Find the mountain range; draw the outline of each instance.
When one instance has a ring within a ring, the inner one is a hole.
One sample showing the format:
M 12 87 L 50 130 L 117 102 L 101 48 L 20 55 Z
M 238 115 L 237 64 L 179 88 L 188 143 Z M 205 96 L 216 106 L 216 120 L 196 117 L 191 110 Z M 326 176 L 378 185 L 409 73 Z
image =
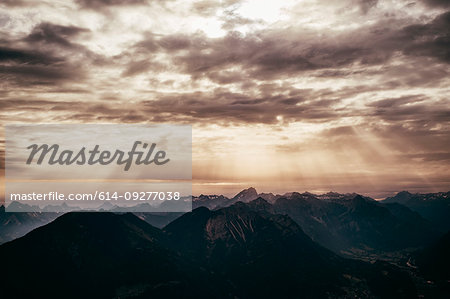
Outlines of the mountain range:
M 43 213 L 39 212 L 18 212 L 12 213 L 6 212 L 4 206 L 0 206 L 0 244 L 7 242 L 20 237 L 24 235 L 34 229 L 38 227 L 46 224 L 55 219 L 55 218 L 61 214 L 47 212 Z
M 7 258 L 3 260 L 3 265 L 8 271 L 1 283 L 2 294 L 9 298 L 29 298 L 38 295 L 47 298 L 114 298 L 132 297 L 136 295 L 155 296 L 169 295 L 175 297 L 187 292 L 195 298 L 198 289 L 207 289 L 201 279 L 203 274 L 199 267 L 191 265 L 176 253 L 169 250 L 163 245 L 165 236 L 161 231 L 130 213 L 121 215 L 110 213 L 78 213 L 74 212 L 65 214 L 54 221 L 36 229 L 25 236 L 0 246 L 0 254 Z M 201 291 L 203 295 L 209 293 Z
M 445 192 L 422 194 L 413 194 L 406 191 L 403 191 L 396 194 L 395 196 L 386 198 L 383 202 L 386 203 L 397 203 L 403 205 L 416 212 L 429 221 L 438 229 L 443 232 L 446 232 L 450 230 L 450 192 Z
M 207 201 L 208 196 L 203 195 L 193 199 L 193 207 L 205 206 L 211 209 L 227 206 L 238 201 L 247 202 L 260 198 L 267 202 L 254 207 L 258 209 L 263 209 L 271 213 L 288 215 L 301 226 L 305 233 L 315 241 L 327 248 L 339 253 L 353 255 L 361 251 L 392 251 L 425 246 L 429 244 L 447 231 L 446 227 L 429 219 L 433 219 L 433 213 L 428 214 L 428 219 L 417 212 L 393 200 L 377 201 L 371 198 L 352 193 L 342 194 L 331 192 L 320 195 L 316 195 L 308 192 L 302 193 L 293 192 L 282 195 L 276 195 L 269 193 L 258 194 L 253 187 L 240 192 L 234 197 L 230 199 L 226 198 L 219 200 L 213 196 L 211 200 Z M 441 200 L 448 204 L 449 200 L 442 198 Z M 439 214 L 446 213 L 439 210 Z M 446 216 L 450 215 L 449 210 Z
M 387 298 L 412 298 L 417 297 L 448 298 L 450 293 L 449 232 L 446 233 L 446 219 L 449 193 L 415 194 L 404 192 L 382 201 L 352 193 L 342 194 L 331 192 L 320 195 L 293 192 L 280 195 L 259 192 L 249 187 L 231 198 L 220 195 L 203 195 L 193 198 L 194 211 L 186 213 L 93 213 L 71 212 L 65 214 L 32 212 L 6 213 L 3 206 L 0 210 L 0 253 L 4 258 L 4 266 L 8 273 L 0 284 L 0 288 L 6 297 L 26 298 L 41 294 L 48 298 L 72 297 L 113 298 L 182 297 L 209 298 L 254 298 L 258 297 L 307 298 L 338 298 L 342 297 Z
M 209 298 L 252 298 L 261 297 L 306 298 L 355 297 L 409 298 L 415 295 L 415 287 L 408 275 L 393 265 L 382 262 L 373 264 L 342 258 L 311 240 L 292 219 L 287 216 L 256 212 L 247 204 L 240 202 L 214 211 L 202 207 L 185 214 L 162 229 L 155 228 L 131 213 L 119 215 L 111 213 L 68 213 L 20 238 L 0 246 L 0 256 L 7 257 L 2 264 L 9 271 L 0 282 L 1 291 L 6 297 L 25 298 L 38 294 L 47 298 L 65 297 L 112 298 L 182 297 Z

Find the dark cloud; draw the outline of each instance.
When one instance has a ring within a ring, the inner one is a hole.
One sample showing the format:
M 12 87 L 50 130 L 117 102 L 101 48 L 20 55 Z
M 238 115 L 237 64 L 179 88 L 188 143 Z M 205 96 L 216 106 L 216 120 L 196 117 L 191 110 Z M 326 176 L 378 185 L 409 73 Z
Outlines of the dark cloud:
M 159 51 L 168 52 L 173 54 L 172 59 L 175 65 L 181 67 L 183 71 L 190 74 L 194 77 L 207 76 L 211 75 L 211 79 L 224 83 L 231 82 L 234 76 L 238 81 L 241 78 L 237 74 L 243 71 L 231 72 L 225 68 L 236 66 L 247 69 L 250 76 L 263 76 L 263 74 L 282 74 L 282 72 L 309 70 L 319 67 L 308 60 L 308 58 L 298 53 L 283 40 L 273 40 L 270 38 L 263 40 L 257 36 L 243 36 L 236 32 L 231 32 L 225 38 L 212 39 L 199 34 L 190 37 L 175 35 L 157 39 L 153 36 L 137 44 L 137 48 L 141 50 L 146 47 L 150 52 Z M 180 54 L 174 53 L 181 50 L 185 50 Z
M 434 153 L 428 153 L 412 154 L 406 155 L 407 158 L 412 159 L 419 159 L 423 161 L 444 162 L 450 161 L 450 152 L 436 152 Z
M 81 7 L 93 9 L 101 8 L 111 6 L 119 6 L 134 5 L 138 5 L 145 4 L 149 1 L 145 0 L 75 0 Z
M 197 48 L 204 43 L 204 35 L 195 35 L 191 36 L 178 34 L 163 36 L 157 36 L 151 33 L 146 35 L 145 39 L 137 43 L 130 49 L 114 57 L 115 61 L 124 65 L 125 70 L 121 74 L 125 77 L 132 76 L 149 71 L 161 71 L 174 66 L 166 61 L 157 60 L 155 54 L 164 52 L 170 55 L 176 55 L 176 52 L 188 48 L 195 43 Z M 137 57 L 141 57 L 141 59 L 137 59 Z
M 62 47 L 71 48 L 77 48 L 78 46 L 72 43 L 70 39 L 83 32 L 87 32 L 88 30 L 83 28 L 72 26 L 65 26 L 57 25 L 49 23 L 42 23 L 34 27 L 32 31 L 24 40 L 30 43 L 41 43 L 54 44 L 58 45 Z
M 145 38 L 141 41 L 137 43 L 134 47 L 138 51 L 143 51 L 141 50 L 153 52 L 157 50 L 159 50 L 160 46 L 158 43 L 157 38 L 154 34 L 148 33 L 150 34 L 146 34 Z
M 387 108 L 398 107 L 402 105 L 410 104 L 426 100 L 427 98 L 423 95 L 412 95 L 408 96 L 404 96 L 402 97 L 385 99 L 368 103 L 367 106 L 382 109 Z
M 225 124 L 229 123 L 242 124 L 251 124 L 256 123 L 273 124 L 281 122 L 301 121 L 320 122 L 329 121 L 345 114 L 345 112 L 337 112 L 330 108 L 337 101 L 314 101 L 304 102 L 302 98 L 308 98 L 308 92 L 304 91 L 302 97 L 271 96 L 264 98 L 254 97 L 241 93 L 234 93 L 224 90 L 218 89 L 209 93 L 199 93 L 201 92 L 190 93 L 156 94 L 154 100 L 144 101 L 139 108 L 151 119 L 159 115 L 164 115 L 164 118 L 174 121 L 204 123 L 218 123 Z
M 3 171 L 4 171 L 5 167 L 5 152 L 4 150 L 0 150 L 0 170 Z M 3 175 L 4 175 L 4 173 L 0 173 Z
M 80 69 L 70 65 L 62 64 L 63 65 L 51 66 L 27 65 L 4 66 L 0 66 L 0 76 L 2 80 L 7 81 L 12 80 L 22 85 L 42 85 L 66 81 L 72 79 L 80 79 L 84 76 Z
M 148 58 L 144 60 L 132 61 L 131 61 L 127 64 L 127 68 L 126 69 L 121 75 L 125 77 L 132 76 L 142 73 L 147 72 L 150 68 L 154 71 L 163 69 L 163 65 L 157 63 Z
M 413 73 L 392 65 L 386 69 L 386 65 L 393 56 L 402 53 L 409 59 L 434 58 L 440 62 L 449 62 L 448 41 L 450 22 L 450 12 L 440 15 L 430 22 L 411 25 L 404 20 L 393 20 L 391 24 L 380 22 L 330 36 L 326 34 L 319 36 L 314 32 L 293 28 L 270 29 L 243 34 L 233 31 L 221 38 L 210 38 L 201 33 L 160 35 L 147 33 L 145 38 L 111 60 L 105 60 L 105 65 L 115 65 L 123 67 L 121 75 L 125 77 L 152 72 L 173 71 L 190 75 L 193 80 L 207 78 L 222 87 L 208 92 L 153 93 L 150 100 L 142 102 L 141 113 L 133 109 L 121 114 L 120 108 L 113 105 L 88 105 L 87 109 L 64 117 L 73 117 L 129 121 L 159 121 L 166 118 L 176 121 L 189 121 L 227 123 L 261 123 L 270 124 L 295 121 L 325 122 L 344 117 L 366 117 L 383 120 L 391 124 L 401 121 L 411 122 L 416 125 L 427 120 L 429 124 L 442 122 L 449 118 L 449 112 L 443 103 L 431 107 L 425 95 L 406 96 L 370 102 L 361 110 L 336 106 L 343 100 L 359 94 L 392 89 L 407 86 L 420 86 L 421 82 L 438 82 L 445 78 L 446 71 L 439 73 L 433 67 L 431 75 L 425 67 Z M 90 31 L 76 26 L 65 26 L 44 22 L 34 27 L 27 36 L 0 48 L 0 77 L 5 81 L 24 86 L 57 84 L 67 82 L 77 82 L 84 77 L 86 68 L 98 58 L 90 51 L 74 41 Z M 361 76 L 378 76 L 394 79 L 374 85 L 369 84 L 316 90 L 302 90 L 275 81 L 293 77 L 300 74 L 322 78 L 349 78 Z M 78 1 L 82 6 L 92 8 L 101 6 L 140 4 L 144 1 Z M 236 1 L 219 4 L 208 0 L 193 4 L 198 9 L 204 8 L 209 14 L 219 7 L 234 5 Z M 225 13 L 225 19 L 238 24 L 248 22 L 230 10 Z M 378 3 L 373 0 L 354 0 L 366 12 Z M 54 111 L 73 111 L 73 106 L 58 103 L 48 108 Z M 242 91 L 232 91 L 226 87 L 230 84 L 240 84 Z M 174 85 L 173 81 L 161 82 L 156 79 L 155 85 Z M 377 70 L 371 70 L 369 66 L 382 66 Z M 161 59 L 161 54 L 165 55 L 167 59 Z
M 422 0 L 422 2 L 431 7 L 439 7 L 446 8 L 450 7 L 450 1 L 448 0 Z
M 165 36 L 160 39 L 159 38 L 158 45 L 167 51 L 171 52 L 181 50 L 190 47 L 191 43 L 191 39 L 189 36 L 185 35 L 168 35 L 170 36 Z
M 448 84 L 447 79 L 450 75 L 450 69 L 446 64 L 439 61 L 434 61 L 427 57 L 420 57 L 413 59 L 414 63 L 405 63 L 394 65 L 384 65 L 381 70 L 377 72 L 382 74 L 385 84 L 377 84 L 377 88 L 390 89 L 415 88 L 419 87 L 426 88 L 445 88 Z M 364 72 L 360 75 L 365 75 L 370 76 L 378 74 L 374 72 Z
M 428 56 L 437 58 L 447 63 L 450 63 L 450 11 L 437 16 L 432 22 L 426 24 L 422 24 L 407 26 L 401 31 L 400 35 L 404 41 L 409 41 L 403 51 L 406 55 Z
M 379 107 L 373 111 L 369 110 L 369 114 L 383 120 L 390 121 L 400 121 L 404 122 L 411 121 L 421 121 L 420 125 L 424 122 L 428 125 L 439 122 L 447 122 L 450 118 L 450 109 L 446 100 L 442 102 L 436 102 L 432 105 L 428 104 L 427 102 L 418 104 L 410 105 L 396 105 L 388 107 Z
M 72 81 L 80 81 L 87 76 L 84 67 L 91 62 L 96 60 L 98 57 L 83 46 L 71 41 L 81 33 L 89 31 L 83 28 L 72 26 L 63 26 L 45 22 L 35 26 L 27 36 L 21 39 L 7 39 L 0 42 L 0 78 L 11 87 L 12 86 L 54 85 Z M 80 62 L 79 59 L 85 59 Z
M 378 1 L 379 0 L 358 0 L 359 5 L 362 12 L 365 14 L 372 8 L 377 5 Z
M 30 1 L 20 0 L 2 0 L 1 2 L 0 0 L 0 5 L 3 5 L 13 7 L 29 5 L 30 3 Z
M 80 106 L 81 103 L 77 102 L 70 102 L 46 100 L 39 99 L 33 98 L 28 99 L 16 98 L 11 98 L 7 99 L 0 99 L 0 108 L 3 112 L 8 111 L 14 111 L 18 110 L 22 111 L 35 110 L 37 109 L 42 110 L 53 110 L 57 107 L 61 107 L 57 110 L 70 110 L 75 107 Z
M 29 113 L 45 111 L 49 112 L 51 116 L 45 119 L 46 122 L 53 121 L 100 122 L 105 121 L 119 123 L 128 123 L 145 122 L 153 120 L 157 115 L 147 111 L 147 115 L 141 113 L 142 109 L 138 109 L 134 106 L 128 107 L 122 104 L 112 103 L 106 103 L 102 101 L 91 100 L 79 101 L 48 100 L 40 98 L 31 97 L 27 99 L 21 98 L 14 98 L 0 99 L 0 116 L 5 117 L 10 112 L 15 112 L 20 111 L 24 113 Z M 1 148 L 1 139 L 0 146 Z
M 208 77 L 213 81 L 222 85 L 231 84 L 237 82 L 245 82 L 249 80 L 250 80 L 250 76 L 244 72 L 240 71 L 216 70 L 218 71 L 212 71 L 208 73 Z
M 207 17 L 208 16 L 212 16 L 216 15 L 217 11 L 220 9 L 224 10 L 228 8 L 241 2 L 243 1 L 241 0 L 226 0 L 222 1 L 210 0 L 199 0 L 201 1 L 196 1 L 192 3 L 191 8 L 192 13 L 195 13 L 199 15 Z
M 0 62 L 14 62 L 26 64 L 38 64 L 47 65 L 63 61 L 63 59 L 48 54 L 40 51 L 35 50 L 31 50 L 17 49 L 5 47 L 0 47 Z
M 393 20 L 389 25 L 384 21 L 352 31 L 343 32 L 334 36 L 326 36 L 319 38 L 311 32 L 292 29 L 272 30 L 243 34 L 236 32 L 229 32 L 224 38 L 210 38 L 197 33 L 190 36 L 177 34 L 163 36 L 149 35 L 133 47 L 129 55 L 132 57 L 133 51 L 141 56 L 147 54 L 149 62 L 155 53 L 166 53 L 170 57 L 166 63 L 197 79 L 205 77 L 220 84 L 228 84 L 245 81 L 250 78 L 261 80 L 283 79 L 299 73 L 323 70 L 318 76 L 339 77 L 358 74 L 358 70 L 349 68 L 357 64 L 364 66 L 385 65 L 397 52 L 412 57 L 431 57 L 444 62 L 450 62 L 449 44 L 450 13 L 444 13 L 428 23 L 409 25 L 402 21 Z M 130 61 L 125 76 L 144 72 L 153 66 L 148 62 L 134 67 L 135 61 Z M 411 79 L 411 84 L 421 83 Z M 421 78 L 426 81 L 429 76 Z
M 193 3 L 191 8 L 193 12 L 203 16 L 210 16 L 215 14 L 216 12 L 220 7 L 219 1 L 212 1 L 207 0 L 203 1 L 196 1 Z

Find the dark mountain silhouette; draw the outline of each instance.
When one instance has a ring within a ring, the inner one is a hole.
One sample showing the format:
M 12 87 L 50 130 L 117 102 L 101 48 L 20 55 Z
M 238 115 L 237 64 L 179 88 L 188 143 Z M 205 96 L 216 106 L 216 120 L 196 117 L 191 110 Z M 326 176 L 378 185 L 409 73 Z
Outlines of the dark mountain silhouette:
M 265 213 L 276 214 L 274 209 L 273 205 L 268 202 L 268 201 L 261 197 L 258 197 L 258 198 L 248 203 L 247 204 L 248 207 L 255 211 L 261 212 Z
M 317 195 L 307 192 L 303 193 L 291 192 L 283 195 L 263 194 L 258 194 L 254 188 L 249 188 L 240 192 L 231 199 L 214 196 L 204 197 L 201 201 L 194 198 L 193 206 L 205 206 L 211 209 L 227 206 L 236 201 L 250 202 L 255 198 L 266 199 L 267 205 L 258 208 L 257 210 L 265 209 L 272 213 L 286 214 L 299 224 L 308 236 L 320 244 L 334 251 L 352 255 L 362 252 L 395 251 L 426 246 L 439 237 L 442 233 L 433 227 L 432 223 L 423 218 L 420 214 L 398 203 L 392 203 L 388 201 L 378 202 L 371 198 L 352 193 L 341 194 L 334 192 Z M 450 213 L 440 211 L 450 219 Z
M 186 297 L 205 298 L 308 297 L 314 298 L 344 296 L 358 297 L 409 298 L 415 294 L 415 288 L 408 276 L 397 268 L 386 263 L 371 264 L 342 258 L 312 241 L 293 220 L 286 216 L 254 211 L 247 204 L 239 203 L 214 211 L 202 207 L 185 214 L 161 230 L 153 227 L 132 214 L 94 213 L 67 213 L 51 223 L 34 230 L 23 237 L 0 246 L 0 254 L 4 257 L 3 266 L 7 271 L 0 283 L 3 298 L 28 298 L 36 296 L 50 298 L 109 298 L 116 297 L 125 298 Z M 267 205 L 260 200 L 251 204 Z
M 450 231 L 445 234 L 445 235 L 432 245 L 419 252 L 416 257 L 416 264 L 425 277 L 435 282 L 442 293 L 447 295 L 447 299 L 450 294 Z
M 409 226 L 414 233 L 421 229 L 426 228 L 429 230 L 434 230 L 433 226 L 432 226 L 431 222 L 425 219 L 418 213 L 410 209 L 403 205 L 396 203 L 383 203 L 382 206 L 388 209 L 391 213 L 393 215 L 404 222 L 405 225 Z
M 60 215 L 56 213 L 25 212 L 15 212 L 13 213 L 5 212 L 5 207 L 0 205 L 0 244 L 7 242 L 22 236 L 34 229 L 38 227 L 46 224 L 50 222 Z
M 259 192 L 258 197 L 264 198 L 263 199 L 270 203 L 274 203 L 277 198 L 281 197 L 281 195 L 276 195 L 272 193 L 260 193 Z
M 193 268 L 177 254 L 164 247 L 164 235 L 159 229 L 155 228 L 131 214 L 118 215 L 111 213 L 69 213 L 60 217 L 53 222 L 37 229 L 23 237 L 0 246 L 0 253 L 3 258 L 3 267 L 9 271 L 0 282 L 3 298 L 29 298 L 38 296 L 48 298 L 83 298 L 103 298 L 141 296 L 153 297 L 190 295 L 184 297 L 196 297 L 199 289 L 204 296 L 208 285 L 204 286 L 198 266 Z
M 445 192 L 422 194 L 412 194 L 406 191 L 398 192 L 394 197 L 387 197 L 383 202 L 386 203 L 398 203 L 406 206 L 412 210 L 420 214 L 424 218 L 431 222 L 438 230 L 445 232 L 450 230 L 450 192 Z
M 141 212 L 134 212 L 135 215 L 146 222 L 158 228 L 162 228 L 174 220 L 182 215 L 184 213 L 178 212 L 157 212 L 153 213 Z
M 344 198 L 320 199 L 312 195 L 295 193 L 289 198 L 284 197 L 277 199 L 273 206 L 273 212 L 290 215 L 305 231 L 311 237 L 322 245 L 335 251 L 347 251 L 355 249 L 364 250 L 397 250 L 412 247 L 418 247 L 428 244 L 438 236 L 429 223 L 405 207 L 383 205 L 371 199 L 358 195 L 350 199 Z
M 383 297 L 396 296 L 414 296 L 414 286 L 406 274 L 392 266 L 382 263 L 372 265 L 342 258 L 312 241 L 292 219 L 287 216 L 270 214 L 265 208 L 270 205 L 261 198 L 247 204 L 239 202 L 229 207 L 212 211 L 204 207 L 199 208 L 180 217 L 164 228 L 172 247 L 184 253 L 199 263 L 209 268 L 224 281 L 229 282 L 227 291 L 241 298 L 270 297 L 294 298 L 299 297 L 312 297 L 355 296 L 364 297 L 375 295 Z M 264 211 L 258 212 L 254 210 L 255 206 L 262 207 Z
M 401 204 L 419 200 L 429 205 L 447 203 L 446 194 L 434 194 L 419 198 L 409 193 L 402 193 L 397 199 L 378 202 L 368 197 L 352 194 L 327 193 L 322 195 L 292 192 L 282 195 L 258 194 L 254 188 L 248 188 L 231 199 L 221 196 L 202 196 L 194 198 L 193 206 L 207 204 L 210 208 L 200 207 L 189 213 L 68 213 L 16 240 L 3 244 L 0 249 L 8 273 L 0 284 L 4 298 L 32 297 L 38 294 L 48 297 L 94 297 L 98 298 L 192 297 L 198 298 L 225 297 L 253 298 L 258 297 L 379 297 L 384 298 L 415 297 L 415 287 L 408 275 L 394 265 L 380 261 L 370 263 L 344 258 L 321 246 L 365 260 L 375 261 L 390 251 L 401 254 L 395 263 L 401 265 L 413 276 L 420 275 L 419 284 L 425 285 L 427 279 L 438 285 L 439 294 L 448 295 L 448 234 L 438 242 L 414 255 L 418 269 L 406 268 L 407 252 L 398 250 L 427 246 L 439 237 L 432 224 L 419 213 Z M 6 236 L 5 241 L 52 220 L 57 215 L 53 213 L 5 213 L 4 208 L 0 210 L 0 237 Z M 49 277 L 56 277 L 57 283 L 49 283 Z M 368 252 L 374 252 L 370 259 L 363 256 Z M 148 223 L 165 228 L 161 230 Z

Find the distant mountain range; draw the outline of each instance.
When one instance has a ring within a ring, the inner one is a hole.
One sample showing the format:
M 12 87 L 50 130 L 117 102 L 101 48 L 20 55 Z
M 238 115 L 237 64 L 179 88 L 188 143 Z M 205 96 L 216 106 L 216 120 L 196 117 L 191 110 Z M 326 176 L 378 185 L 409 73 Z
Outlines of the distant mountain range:
M 405 206 L 416 212 L 429 221 L 438 229 L 443 232 L 446 232 L 450 230 L 450 192 L 446 192 L 422 194 L 414 194 L 404 191 L 397 194 L 393 197 L 386 198 L 383 202 L 386 203 L 397 203 Z
M 254 208 L 263 209 L 271 213 L 288 215 L 301 226 L 307 235 L 320 244 L 337 252 L 353 255 L 359 251 L 375 250 L 391 251 L 424 246 L 435 240 L 446 231 L 446 227 L 433 222 L 407 207 L 391 200 L 378 202 L 369 197 L 365 197 L 354 193 L 342 194 L 331 192 L 320 195 L 316 195 L 308 192 L 302 193 L 293 192 L 282 195 L 276 195 L 269 193 L 258 194 L 253 187 L 242 191 L 232 198 L 202 195 L 193 199 L 193 207 L 205 206 L 211 209 L 228 206 L 238 201 L 249 202 L 258 198 L 263 199 L 267 202 Z M 436 211 L 441 215 L 447 213 L 447 219 L 450 219 L 450 211 Z M 442 201 L 448 204 L 450 200 L 443 196 Z M 431 212 L 428 216 L 431 220 L 433 216 Z M 435 198 L 440 198 L 438 193 Z
M 26 298 L 38 295 L 48 298 L 64 297 L 117 298 L 179 297 L 198 298 L 256 298 L 260 297 L 305 298 L 355 297 L 410 298 L 416 295 L 414 284 L 407 274 L 396 267 L 387 263 L 379 262 L 372 264 L 342 258 L 312 241 L 293 220 L 286 216 L 257 212 L 247 204 L 239 202 L 231 206 L 213 211 L 203 207 L 185 214 L 161 230 L 150 225 L 132 214 L 117 215 L 110 213 L 68 213 L 18 239 L 0 246 L 0 256 L 7 257 L 2 264 L 8 273 L 0 282 L 1 293 L 7 297 Z
M 192 208 L 204 206 L 211 210 L 229 206 L 239 201 L 247 203 L 258 198 L 266 200 L 267 204 L 264 208 L 272 213 L 288 215 L 302 227 L 306 234 L 321 245 L 340 253 L 353 254 L 359 250 L 396 250 L 414 247 L 422 247 L 433 241 L 450 229 L 450 204 L 449 193 L 419 194 L 413 194 L 406 192 L 400 192 L 396 196 L 379 201 L 353 193 L 341 194 L 333 192 L 317 195 L 308 192 L 302 193 L 292 192 L 281 195 L 269 193 L 259 193 L 253 188 L 249 188 L 240 192 L 232 198 L 228 198 L 222 195 L 202 195 L 193 198 Z M 20 236 L 33 229 L 54 219 L 59 214 L 38 212 L 30 213 L 5 213 L 3 207 L 0 211 L 0 244 Z M 157 227 L 161 228 L 183 214 L 165 212 L 153 213 L 135 212 L 141 219 Z M 104 211 L 115 211 L 114 205 L 104 206 Z

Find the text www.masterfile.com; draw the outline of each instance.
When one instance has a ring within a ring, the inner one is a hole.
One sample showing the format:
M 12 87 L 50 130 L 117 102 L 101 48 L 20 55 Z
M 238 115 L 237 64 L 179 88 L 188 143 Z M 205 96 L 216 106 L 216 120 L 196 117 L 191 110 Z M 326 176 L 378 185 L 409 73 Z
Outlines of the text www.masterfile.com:
M 143 191 L 137 192 L 135 191 L 119 192 L 97 191 L 89 193 L 72 193 L 66 194 L 59 192 L 53 192 L 39 193 L 34 192 L 26 193 L 10 193 L 10 201 L 94 201 L 98 200 L 103 201 L 116 201 L 120 200 L 133 201 L 138 201 L 177 200 L 181 199 L 180 192 L 175 191 L 175 192 L 168 191 L 164 192 L 154 191 Z

